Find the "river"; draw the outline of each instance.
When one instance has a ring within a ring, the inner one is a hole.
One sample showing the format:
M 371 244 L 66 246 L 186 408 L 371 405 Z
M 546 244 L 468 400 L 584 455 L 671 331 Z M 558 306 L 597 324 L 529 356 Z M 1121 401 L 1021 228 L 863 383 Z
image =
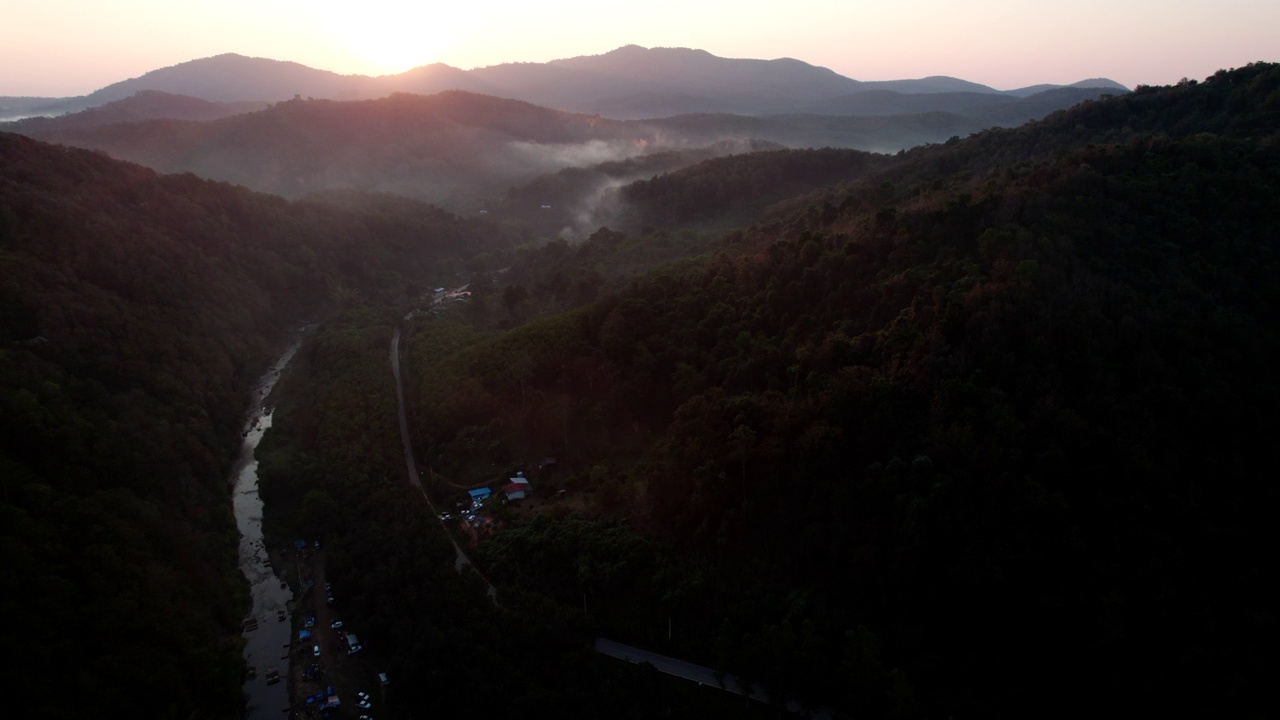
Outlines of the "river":
M 263 504 L 258 491 L 257 463 L 254 452 L 267 428 L 271 427 L 272 413 L 264 404 L 280 375 L 301 345 L 306 329 L 304 328 L 290 346 L 260 380 L 255 387 L 243 433 L 243 441 L 229 480 L 232 487 L 233 509 L 240 535 L 239 563 L 250 587 L 252 608 L 245 618 L 243 629 L 245 663 L 253 671 L 245 678 L 244 691 L 248 701 L 245 718 L 281 718 L 281 710 L 288 702 L 288 648 L 291 638 L 291 623 L 288 611 L 292 592 L 276 575 L 270 563 L 268 551 L 264 544 L 262 525 Z M 273 668 L 279 673 L 279 682 L 268 683 L 268 671 Z

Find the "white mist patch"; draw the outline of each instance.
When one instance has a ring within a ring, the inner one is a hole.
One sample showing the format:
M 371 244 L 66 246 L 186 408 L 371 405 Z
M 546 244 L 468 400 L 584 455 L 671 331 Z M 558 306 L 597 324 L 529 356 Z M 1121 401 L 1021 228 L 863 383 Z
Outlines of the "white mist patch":
M 561 236 L 571 240 L 575 234 L 585 236 L 600 227 L 608 224 L 617 211 L 617 189 L 632 182 L 634 178 L 611 178 L 602 182 L 586 194 L 581 197 L 574 210 L 574 229 L 577 233 L 566 235 L 563 230 Z
M 584 143 L 570 144 L 545 144 L 522 141 L 515 141 L 508 144 L 507 148 L 514 159 L 542 169 L 547 173 L 568 167 L 580 167 L 594 165 L 606 162 L 623 160 L 643 154 L 648 150 L 647 144 L 620 140 L 616 141 L 590 140 Z

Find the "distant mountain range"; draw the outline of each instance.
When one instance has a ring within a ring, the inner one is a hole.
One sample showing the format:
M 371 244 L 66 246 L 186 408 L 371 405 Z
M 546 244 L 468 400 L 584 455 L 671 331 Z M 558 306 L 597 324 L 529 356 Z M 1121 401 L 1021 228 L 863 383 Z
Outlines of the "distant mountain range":
M 392 76 L 339 75 L 293 63 L 227 54 L 167 67 L 72 99 L 0 98 L 0 112 L 53 115 L 0 124 L 2 128 L 47 141 L 97 150 L 168 173 L 187 172 L 289 197 L 346 188 L 395 193 L 462 211 L 488 206 L 504 193 L 552 173 L 665 152 L 673 166 L 750 147 L 827 147 L 889 152 L 971 134 L 994 126 L 1011 127 L 1126 88 L 1108 80 L 1085 81 L 1069 87 L 1039 86 L 1008 92 L 950 77 L 864 83 L 797 60 L 724 59 L 699 50 L 627 46 L 605 54 L 539 63 L 513 63 L 465 71 L 437 63 Z M 622 176 L 605 173 L 601 183 L 620 183 Z
M 865 82 L 847 78 L 828 69 L 793 59 L 758 60 L 721 58 L 701 50 L 678 48 L 647 48 L 629 45 L 601 55 L 577 57 L 542 63 L 509 63 L 465 71 L 438 63 L 387 76 L 342 75 L 289 62 L 227 54 L 181 63 L 107 86 L 85 96 L 73 98 L 0 98 L 0 118 L 74 112 L 122 100 L 145 90 L 187 96 L 218 103 L 276 102 L 296 97 L 341 100 L 375 99 L 397 92 L 432 94 L 448 90 L 460 90 L 521 100 L 552 108 L 620 119 L 652 118 L 691 113 L 727 113 L 751 115 L 810 113 L 887 115 L 905 112 L 955 112 L 987 102 L 1025 98 L 1060 86 L 1038 85 L 1006 92 L 956 78 L 938 76 L 921 79 Z M 1070 85 L 1113 93 L 1128 89 L 1108 79 L 1092 79 Z

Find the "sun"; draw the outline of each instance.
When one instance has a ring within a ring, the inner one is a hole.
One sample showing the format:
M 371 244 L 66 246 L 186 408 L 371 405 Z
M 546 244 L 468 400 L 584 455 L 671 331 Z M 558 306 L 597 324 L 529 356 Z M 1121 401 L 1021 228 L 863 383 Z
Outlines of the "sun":
M 358 72 L 373 74 L 392 74 L 437 61 L 446 50 L 457 41 L 465 29 L 466 19 L 453 10 L 427 6 L 411 6 L 397 2 L 365 2 L 358 5 L 351 3 L 331 6 L 325 17 L 326 30 L 356 63 L 362 65 Z

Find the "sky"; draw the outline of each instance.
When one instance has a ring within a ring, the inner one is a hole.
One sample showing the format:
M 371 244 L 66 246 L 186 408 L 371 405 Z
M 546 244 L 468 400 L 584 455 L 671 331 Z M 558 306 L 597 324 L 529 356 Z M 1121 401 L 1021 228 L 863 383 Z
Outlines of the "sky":
M 1125 85 L 1166 85 L 1259 60 L 1280 62 L 1280 0 L 1080 0 L 1050 3 L 1027 0 L 770 0 L 646 0 L 621 4 L 600 0 L 474 0 L 446 3 L 424 0 L 0 0 L 0 96 L 75 96 L 158 68 L 228 52 L 288 61 L 345 74 L 384 75 L 439 61 L 463 69 L 513 62 L 533 62 L 604 53 L 624 45 L 695 48 L 731 58 L 796 58 L 858 80 L 886 80 L 948 75 L 1004 89 L 1106 76 Z

